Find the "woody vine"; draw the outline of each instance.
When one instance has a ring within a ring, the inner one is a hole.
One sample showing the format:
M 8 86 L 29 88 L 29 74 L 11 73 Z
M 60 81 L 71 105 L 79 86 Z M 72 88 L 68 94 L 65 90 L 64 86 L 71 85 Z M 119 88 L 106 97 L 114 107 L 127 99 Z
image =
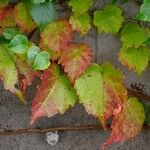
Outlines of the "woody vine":
M 107 131 L 107 126 L 108 120 L 112 119 L 111 127 L 112 133 L 102 146 L 102 148 L 107 145 L 116 142 L 121 142 L 135 137 L 141 130 L 144 123 L 150 126 L 150 117 L 146 104 L 135 97 L 130 97 L 127 89 L 124 84 L 124 77 L 123 73 L 108 62 L 101 64 L 93 63 L 93 52 L 87 43 L 78 44 L 74 42 L 73 33 L 78 31 L 82 37 L 88 33 L 92 26 L 100 33 L 103 32 L 119 35 L 122 46 L 118 55 L 120 62 L 130 70 L 135 72 L 140 75 L 148 66 L 150 59 L 150 30 L 147 25 L 143 25 L 143 22 L 149 23 L 150 19 L 150 0 L 143 0 L 136 18 L 126 18 L 119 4 L 128 2 L 128 0 L 113 0 L 112 3 L 104 5 L 103 8 L 98 10 L 97 7 L 99 0 L 94 3 L 93 0 L 70 0 L 66 1 L 60 0 L 24 0 L 14 3 L 8 0 L 0 0 L 0 77 L 3 81 L 4 87 L 16 95 L 24 103 L 26 103 L 25 96 L 27 86 L 32 85 L 33 81 L 36 76 L 40 78 L 42 82 L 37 88 L 37 92 L 32 104 L 31 125 L 40 118 L 45 116 L 52 117 L 58 113 L 62 114 L 77 103 L 81 103 L 89 115 L 92 115 L 98 119 L 103 129 Z M 56 8 L 56 4 L 65 4 L 65 11 L 71 10 L 71 16 L 69 18 L 59 18 Z M 38 28 L 40 36 L 38 44 L 31 42 L 30 37 Z

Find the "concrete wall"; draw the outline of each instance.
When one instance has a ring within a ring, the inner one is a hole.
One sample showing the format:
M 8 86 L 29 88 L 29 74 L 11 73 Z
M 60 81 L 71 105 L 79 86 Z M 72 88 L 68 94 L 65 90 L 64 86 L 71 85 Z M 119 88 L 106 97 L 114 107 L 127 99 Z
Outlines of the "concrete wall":
M 100 146 L 104 141 L 110 134 L 110 132 L 100 131 L 86 131 L 81 132 L 59 132 L 60 139 L 57 145 L 53 146 L 48 145 L 45 141 L 45 134 L 28 134 L 13 136 L 0 136 L 0 150 L 99 150 Z M 92 48 L 94 52 L 94 57 L 97 62 L 100 63 L 107 61 L 109 61 L 113 64 L 119 68 L 124 72 L 126 76 L 125 81 L 127 86 L 130 86 L 130 84 L 139 83 L 145 84 L 144 85 L 143 89 L 145 93 L 150 95 L 150 68 L 147 68 L 145 72 L 141 76 L 137 76 L 134 72 L 129 72 L 125 67 L 124 68 L 118 60 L 118 52 L 120 48 L 121 44 L 119 38 L 119 36 L 115 36 L 110 34 L 96 34 L 95 30 L 93 28 L 86 37 L 81 37 L 77 34 L 75 34 L 75 41 L 80 42 L 87 42 Z M 23 105 L 19 103 L 18 99 L 9 92 L 4 90 L 2 82 L 0 82 L 0 130 L 11 129 L 15 129 L 26 128 L 29 126 L 29 122 L 31 113 L 31 102 L 35 94 L 37 81 L 33 86 L 28 88 L 27 93 L 27 99 L 28 103 L 27 105 Z M 84 109 L 81 105 L 77 104 L 74 108 L 72 108 L 66 112 L 62 117 L 58 115 L 50 119 L 44 118 L 38 121 L 33 127 L 54 127 L 66 125 L 79 125 L 98 124 L 97 120 L 91 116 L 88 116 Z M 120 144 L 114 144 L 107 149 L 111 150 L 149 150 L 150 140 L 150 130 L 145 128 L 144 128 L 139 136 L 130 141 Z M 128 4 L 121 5 L 127 17 L 134 17 L 138 11 L 138 7 L 133 0 L 129 0 Z M 69 15 L 64 12 L 60 12 L 60 17 L 64 16 L 66 17 Z M 100 9 L 103 5 L 101 0 L 98 6 Z M 102 0 L 106 3 L 110 2 L 110 0 Z M 34 39 L 37 38 L 35 34 Z

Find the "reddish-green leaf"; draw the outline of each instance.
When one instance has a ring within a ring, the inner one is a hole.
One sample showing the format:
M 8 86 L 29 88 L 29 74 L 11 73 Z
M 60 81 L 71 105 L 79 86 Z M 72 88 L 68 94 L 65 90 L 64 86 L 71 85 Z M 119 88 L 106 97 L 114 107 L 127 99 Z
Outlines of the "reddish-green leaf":
M 91 64 L 92 62 L 92 52 L 91 50 L 87 45 L 83 44 L 78 45 L 74 44 L 71 44 L 68 48 L 64 50 L 61 56 L 60 62 L 64 68 L 64 71 L 68 73 L 69 78 L 72 83 L 74 83 L 75 80 L 82 75 Z
M 14 18 L 17 24 L 21 29 L 24 33 L 29 33 L 33 31 L 36 27 L 36 25 L 33 21 L 31 16 L 30 15 L 28 9 L 27 11 L 27 7 L 26 4 L 21 2 L 22 3 L 18 3 L 15 7 L 13 13 Z
M 13 14 L 13 8 L 8 6 L 6 7 L 0 8 L 0 25 L 2 28 L 15 26 L 16 24 L 13 17 L 12 12 Z
M 133 48 L 135 47 L 127 48 L 122 48 L 119 54 L 119 58 L 123 65 L 125 65 L 127 68 L 136 72 L 139 74 L 141 74 L 145 69 L 148 65 L 148 63 L 150 59 L 150 52 L 148 47 L 141 46 L 138 48 Z
M 103 146 L 114 143 L 115 142 L 121 142 L 130 139 L 134 137 L 141 131 L 145 118 L 145 114 L 143 106 L 137 99 L 138 98 L 132 97 L 125 103 L 121 113 L 116 115 L 116 113 L 111 126 L 112 130 L 111 136 L 110 137 L 106 142 Z
M 32 124 L 39 118 L 45 116 L 51 117 L 58 113 L 63 114 L 69 107 L 74 105 L 77 100 L 77 97 L 75 89 L 71 86 L 69 80 L 66 75 L 62 72 L 61 71 L 58 65 L 54 64 L 51 64 L 49 68 L 46 70 L 44 72 L 41 77 L 42 83 L 38 88 L 38 90 L 36 96 L 33 101 L 32 107 L 32 111 L 31 124 Z
M 77 17 L 75 15 L 71 16 L 71 17 L 69 21 L 74 31 L 79 31 L 77 32 L 81 33 L 81 35 L 84 35 L 90 30 L 91 26 L 91 19 L 88 13 L 86 13 L 82 15 Z
M 41 47 L 45 48 L 46 49 L 48 48 L 53 50 L 56 51 L 61 51 L 65 49 L 68 45 L 68 43 L 70 43 L 72 39 L 72 31 L 71 27 L 68 22 L 67 20 L 60 20 L 53 22 L 48 25 L 41 34 L 41 41 L 40 43 Z
M 101 123 L 101 125 L 105 128 L 106 121 L 111 117 L 114 112 L 119 113 L 122 107 L 122 103 L 127 100 L 127 93 L 123 83 L 123 75 L 110 64 L 107 63 L 100 66 L 96 64 L 93 65 L 89 67 L 85 73 L 79 78 L 75 81 L 75 87 L 79 96 L 79 102 L 83 104 L 88 114 L 91 114 L 97 118 L 98 118 Z

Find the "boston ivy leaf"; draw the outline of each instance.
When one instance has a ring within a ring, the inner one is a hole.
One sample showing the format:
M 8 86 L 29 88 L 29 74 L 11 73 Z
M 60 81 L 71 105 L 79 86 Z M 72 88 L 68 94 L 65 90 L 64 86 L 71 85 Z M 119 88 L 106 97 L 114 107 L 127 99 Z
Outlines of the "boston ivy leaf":
M 25 3 L 21 3 L 23 2 L 19 3 L 15 6 L 13 13 L 14 17 L 14 18 L 17 24 L 24 33 L 29 33 L 33 31 L 36 27 L 36 24 L 33 22 L 32 17 L 31 17 L 27 8 L 28 5 Z
M 140 11 L 138 15 L 137 14 L 136 18 L 143 21 L 150 21 L 150 0 L 144 0 L 144 1 L 140 9 Z
M 124 65 L 129 69 L 133 70 L 139 74 L 141 74 L 145 69 L 148 65 L 149 59 L 150 59 L 150 55 L 149 48 L 147 47 L 142 46 L 138 48 L 132 48 L 134 47 L 128 48 L 122 48 L 119 55 L 119 58 L 123 65 Z
M 68 45 L 68 43 L 70 43 L 72 39 L 72 30 L 67 20 L 60 20 L 53 22 L 48 25 L 43 31 L 41 34 L 41 40 L 40 44 L 42 48 L 47 49 L 47 48 L 51 49 L 55 51 L 61 51 L 65 49 Z
M 26 36 L 22 35 L 16 35 L 10 42 L 8 48 L 9 46 L 9 50 L 14 53 L 21 54 L 25 53 L 27 51 L 28 47 L 28 40 Z
M 47 0 L 31 0 L 31 2 L 37 4 L 43 3 Z
M 69 23 L 71 24 L 74 31 L 79 31 L 77 32 L 81 33 L 81 35 L 84 35 L 90 30 L 91 26 L 91 19 L 89 15 L 87 14 L 89 13 L 86 13 L 82 15 L 78 17 L 77 17 L 73 15 L 74 16 L 71 16 Z
M 123 47 L 127 47 L 125 48 L 132 47 L 136 47 L 136 48 L 142 45 L 143 45 L 143 43 L 147 38 L 146 33 L 145 35 L 144 29 L 137 24 L 135 23 L 128 23 L 125 25 L 124 26 L 121 32 L 121 41 L 123 45 Z
M 39 118 L 45 116 L 51 117 L 58 113 L 63 114 L 70 106 L 74 106 L 75 102 L 76 104 L 77 98 L 76 91 L 71 86 L 69 80 L 65 74 L 61 72 L 57 64 L 51 64 L 49 68 L 50 69 L 45 70 L 41 77 L 42 83 L 38 88 L 38 90 L 36 96 L 33 101 L 32 106 L 32 111 L 31 124 L 32 124 Z
M 122 107 L 122 103 L 127 100 L 127 93 L 125 88 L 123 84 L 123 75 L 111 65 L 107 63 L 100 66 L 96 64 L 94 64 L 88 68 L 82 76 L 75 81 L 75 88 L 77 89 L 77 93 L 79 96 L 79 102 L 84 105 L 85 108 L 89 115 L 90 114 L 91 114 L 97 118 L 98 118 L 101 123 L 101 125 L 105 128 L 106 121 L 111 117 L 114 112 L 115 111 L 119 113 Z
M 13 17 L 13 8 L 8 6 L 6 7 L 0 8 L 0 26 L 3 28 L 8 27 L 12 27 L 16 25 L 16 23 Z
M 0 7 L 4 7 L 7 6 L 7 5 L 9 1 L 10 0 L 0 0 Z
M 94 25 L 98 27 L 99 32 L 103 32 L 116 34 L 119 30 L 121 27 L 124 20 L 124 17 L 122 15 L 122 10 L 115 5 L 106 5 L 101 12 L 101 10 L 99 10 L 95 11 L 94 14 Z
M 113 144 L 111 143 L 118 142 L 122 142 L 126 140 L 130 139 L 136 136 L 141 130 L 145 119 L 145 115 L 143 106 L 142 105 L 137 99 L 138 98 L 131 97 L 133 98 L 129 98 L 129 99 L 124 105 L 123 109 L 121 113 L 116 115 L 115 116 L 112 123 L 111 128 L 112 128 L 112 132 L 110 137 L 106 142 L 104 145 Z
M 85 0 L 70 0 L 69 2 L 69 6 L 73 7 L 72 8 L 72 10 L 76 16 L 79 16 L 83 14 L 88 11 L 88 9 L 92 6 L 93 2 L 93 0 L 86 0 L 86 3 Z
M 71 82 L 74 83 L 74 81 L 84 73 L 87 68 L 91 65 L 92 61 L 92 52 L 91 50 L 87 45 L 83 44 L 78 45 L 72 44 L 68 47 L 68 48 L 63 51 L 61 57 L 60 62 L 64 68 L 65 72 L 69 73 L 68 74 L 68 76 Z
M 36 70 L 44 70 L 48 68 L 50 64 L 50 56 L 48 52 L 44 51 L 43 51 L 39 53 L 38 53 L 35 58 L 34 60 L 33 69 Z
M 33 62 L 36 56 L 40 51 L 40 48 L 34 45 L 32 45 L 28 50 L 28 52 L 27 53 L 29 62 Z
M 16 35 L 20 33 L 19 29 L 15 27 L 11 27 L 4 29 L 3 36 L 6 38 L 4 39 L 10 40 Z
M 0 45 L 0 59 L 1 57 L 0 62 L 0 78 L 3 80 L 4 88 L 9 90 L 13 93 L 14 93 L 19 97 L 21 101 L 25 102 L 24 96 L 23 95 L 21 91 L 15 87 L 17 83 L 18 84 L 19 84 L 18 71 L 17 73 L 16 65 L 14 61 L 9 53 L 7 49 L 7 46 L 5 45 Z
M 42 4 L 37 4 L 33 5 L 32 9 L 31 10 L 31 15 L 34 20 L 37 24 L 38 26 L 39 24 L 40 29 L 43 30 L 49 23 L 53 21 L 53 20 L 56 16 L 56 10 L 55 5 L 51 2 L 46 2 Z

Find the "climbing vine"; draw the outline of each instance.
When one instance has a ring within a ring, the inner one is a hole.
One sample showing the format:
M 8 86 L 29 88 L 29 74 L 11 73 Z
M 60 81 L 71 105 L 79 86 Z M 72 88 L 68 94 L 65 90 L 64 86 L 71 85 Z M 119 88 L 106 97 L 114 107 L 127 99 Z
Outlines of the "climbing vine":
M 19 97 L 22 102 L 26 103 L 25 96 L 27 86 L 32 85 L 33 81 L 36 76 L 41 78 L 42 83 L 38 86 L 36 95 L 32 103 L 31 125 L 38 119 L 45 116 L 52 117 L 59 113 L 64 114 L 66 110 L 78 103 L 83 105 L 88 114 L 92 115 L 98 119 L 103 129 L 107 130 L 107 126 L 108 120 L 112 119 L 111 127 L 112 131 L 111 135 L 102 146 L 102 148 L 107 145 L 116 142 L 121 142 L 135 137 L 141 130 L 144 123 L 150 125 L 148 106 L 135 97 L 130 97 L 127 89 L 124 84 L 124 77 L 123 73 L 108 62 L 101 64 L 93 63 L 93 52 L 86 42 L 79 44 L 74 42 L 73 33 L 78 32 L 82 36 L 86 35 L 92 27 L 100 33 L 104 32 L 120 36 L 120 40 L 122 44 L 118 57 L 121 63 L 130 70 L 141 75 L 148 65 L 150 60 L 150 30 L 147 26 L 143 25 L 143 21 L 150 22 L 150 0 L 144 0 L 136 17 L 137 18 L 126 18 L 119 4 L 128 2 L 128 0 L 112 0 L 112 3 L 104 5 L 103 9 L 97 9 L 98 1 L 94 5 L 92 0 L 70 0 L 66 1 L 60 0 L 25 0 L 15 3 L 8 0 L 0 0 L 0 77 L 3 81 L 4 87 Z M 56 6 L 63 3 L 67 3 L 66 11 L 71 11 L 71 15 L 67 18 L 60 19 Z M 36 31 L 41 35 L 37 43 L 31 42 L 32 34 Z

